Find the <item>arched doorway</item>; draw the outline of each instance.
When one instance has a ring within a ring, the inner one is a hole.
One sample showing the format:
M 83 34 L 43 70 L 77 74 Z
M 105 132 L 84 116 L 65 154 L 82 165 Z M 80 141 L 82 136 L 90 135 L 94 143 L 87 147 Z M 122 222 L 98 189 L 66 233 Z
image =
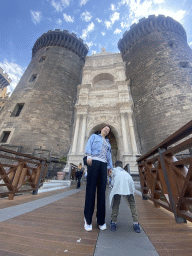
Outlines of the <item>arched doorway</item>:
M 119 155 L 117 142 L 116 137 L 116 132 L 114 128 L 109 125 L 109 126 L 111 129 L 111 131 L 108 137 L 110 145 L 111 145 L 111 151 L 113 166 L 115 163 L 118 159 Z M 99 124 L 93 128 L 91 130 L 89 134 L 89 138 L 92 134 L 96 133 L 94 134 L 99 134 L 101 129 L 106 125 L 108 124 L 101 123 L 103 124 Z

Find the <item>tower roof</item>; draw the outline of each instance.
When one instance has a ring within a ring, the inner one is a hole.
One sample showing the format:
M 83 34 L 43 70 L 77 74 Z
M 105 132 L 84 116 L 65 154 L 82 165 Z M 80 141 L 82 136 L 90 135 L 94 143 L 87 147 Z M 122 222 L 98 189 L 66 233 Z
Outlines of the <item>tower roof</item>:
M 163 31 L 167 31 L 174 32 L 178 34 L 182 37 L 184 41 L 187 41 L 187 38 L 186 33 L 184 29 L 181 24 L 170 17 L 166 17 L 163 15 L 154 16 L 156 15 L 151 15 L 147 17 L 149 18 L 144 18 L 140 19 L 138 23 L 136 24 L 131 25 L 130 30 L 125 32 L 122 39 L 120 39 L 118 43 L 118 47 L 121 52 L 124 52 L 125 48 L 128 49 L 139 40 L 143 37 L 149 34 L 156 32 Z
M 56 29 L 53 31 L 54 30 L 49 30 L 48 32 L 43 34 L 40 38 L 37 39 L 33 47 L 32 52 L 32 58 L 38 50 L 44 47 L 53 46 L 58 46 L 63 47 L 69 50 L 70 50 L 76 54 L 83 60 L 85 61 L 85 58 L 88 52 L 88 46 L 85 44 L 84 44 L 82 39 L 81 38 L 77 38 L 76 34 L 72 33 L 70 33 L 66 30 L 61 31 L 60 29 Z

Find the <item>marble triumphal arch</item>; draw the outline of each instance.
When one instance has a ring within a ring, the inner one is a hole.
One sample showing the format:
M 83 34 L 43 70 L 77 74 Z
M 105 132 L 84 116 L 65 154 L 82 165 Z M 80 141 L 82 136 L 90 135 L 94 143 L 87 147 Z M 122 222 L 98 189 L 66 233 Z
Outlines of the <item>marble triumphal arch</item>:
M 73 163 L 78 165 L 82 160 L 84 153 L 86 143 L 90 135 L 100 130 L 100 129 L 105 123 L 111 127 L 111 133 L 109 138 L 112 148 L 112 157 L 114 162 L 118 159 L 123 161 L 124 165 L 128 163 L 130 164 L 131 173 L 137 173 L 136 156 L 139 155 L 139 149 L 137 143 L 137 134 L 135 130 L 133 115 L 133 103 L 130 91 L 130 82 L 126 80 L 125 71 L 125 64 L 123 61 L 120 53 L 108 53 L 104 51 L 100 53 L 87 57 L 83 71 L 82 82 L 78 87 L 77 100 L 75 107 L 75 115 L 72 144 L 68 156 L 68 163 Z

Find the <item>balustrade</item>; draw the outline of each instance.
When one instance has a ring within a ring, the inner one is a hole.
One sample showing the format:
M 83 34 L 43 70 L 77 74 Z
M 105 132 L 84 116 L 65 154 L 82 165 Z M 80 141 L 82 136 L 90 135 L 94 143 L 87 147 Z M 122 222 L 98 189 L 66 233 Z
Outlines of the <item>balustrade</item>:
M 151 199 L 154 203 L 155 207 L 162 207 L 174 213 L 175 219 L 177 223 L 184 222 L 187 220 L 192 221 L 192 157 L 191 153 L 192 143 L 192 121 L 188 123 L 151 150 L 137 160 L 138 164 L 143 199 Z

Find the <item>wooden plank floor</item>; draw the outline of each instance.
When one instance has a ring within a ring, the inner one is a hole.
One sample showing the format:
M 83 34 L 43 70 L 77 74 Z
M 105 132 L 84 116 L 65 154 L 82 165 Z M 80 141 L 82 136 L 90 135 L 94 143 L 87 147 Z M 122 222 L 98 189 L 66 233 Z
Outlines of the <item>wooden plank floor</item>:
M 37 256 L 52 255 L 93 255 L 95 248 L 99 231 L 97 227 L 94 214 L 93 221 L 93 232 L 86 232 L 83 227 L 83 213 L 85 190 L 84 190 L 50 204 L 39 208 L 33 211 L 0 223 L 0 255 L 12 256 L 31 255 Z M 153 203 L 148 200 L 143 202 L 142 197 L 136 194 L 136 199 L 139 221 L 142 227 L 160 256 L 181 256 L 185 256 L 192 255 L 192 223 L 182 224 L 176 224 L 173 214 L 161 208 L 154 208 Z M 0 200 L 0 209 L 16 205 L 49 196 L 54 194 L 63 192 L 71 188 L 61 190 L 43 193 L 36 196 L 26 195 L 16 197 L 12 202 L 6 199 Z
M 0 209 L 6 208 L 9 207 L 14 206 L 25 203 L 37 200 L 38 199 L 39 199 L 54 195 L 70 190 L 77 187 L 75 186 L 77 185 L 72 185 L 74 186 L 67 187 L 63 189 L 55 190 L 47 192 L 40 193 L 36 195 L 32 195 L 32 192 L 26 192 L 21 195 L 21 194 L 16 195 L 13 200 L 9 200 L 6 198 L 0 198 Z
M 142 200 L 141 196 L 136 195 L 136 200 L 138 213 L 139 217 L 139 221 L 141 225 L 148 237 L 160 256 L 187 256 L 192 255 L 192 222 L 178 224 L 175 222 L 174 215 L 168 211 L 162 208 L 155 208 L 153 204 L 150 200 Z
M 6 221 L 0 223 L 0 255 L 33 255 L 38 256 L 59 255 L 93 255 L 98 235 L 99 230 L 96 226 L 96 223 L 93 223 L 94 230 L 91 232 L 86 232 L 83 227 L 84 222 L 83 219 L 83 213 L 85 190 L 82 191 L 30 212 Z

